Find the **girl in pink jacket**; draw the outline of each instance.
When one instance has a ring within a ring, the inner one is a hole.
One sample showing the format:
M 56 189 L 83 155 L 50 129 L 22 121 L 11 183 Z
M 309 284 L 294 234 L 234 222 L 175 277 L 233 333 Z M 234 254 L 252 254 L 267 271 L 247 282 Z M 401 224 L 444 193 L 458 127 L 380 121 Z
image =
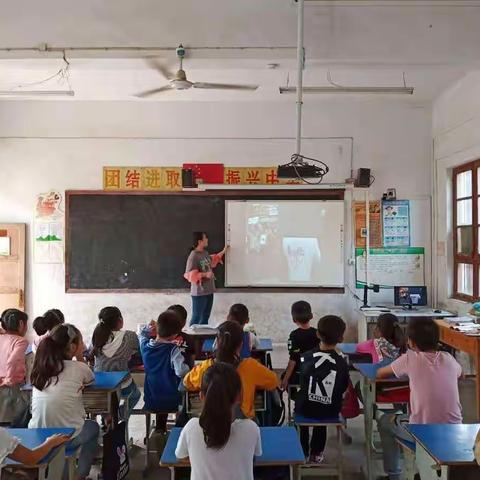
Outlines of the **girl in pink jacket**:
M 365 353 L 371 355 L 373 363 L 377 363 L 387 359 L 396 359 L 404 351 L 405 345 L 405 340 L 403 332 L 399 324 L 398 319 L 394 314 L 388 313 L 379 316 L 374 331 L 374 338 L 357 344 L 357 353 Z

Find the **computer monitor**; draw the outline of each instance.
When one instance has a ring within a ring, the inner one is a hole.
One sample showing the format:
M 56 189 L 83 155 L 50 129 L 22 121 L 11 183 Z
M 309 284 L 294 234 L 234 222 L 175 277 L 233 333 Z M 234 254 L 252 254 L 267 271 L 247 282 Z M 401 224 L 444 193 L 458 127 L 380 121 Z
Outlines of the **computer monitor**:
M 412 309 L 413 308 L 427 305 L 427 286 L 394 286 L 394 302 L 395 306 Z

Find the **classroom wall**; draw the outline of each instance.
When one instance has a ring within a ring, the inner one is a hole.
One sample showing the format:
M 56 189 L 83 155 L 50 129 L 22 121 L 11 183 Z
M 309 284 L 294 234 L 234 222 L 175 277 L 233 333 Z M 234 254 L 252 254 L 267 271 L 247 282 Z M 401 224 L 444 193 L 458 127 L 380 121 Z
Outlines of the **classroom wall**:
M 452 225 L 452 211 L 451 172 L 453 167 L 480 158 L 480 71 L 475 71 L 467 75 L 453 85 L 438 98 L 433 107 L 433 126 L 435 170 L 437 196 L 436 207 L 436 253 L 434 278 L 438 278 L 438 299 L 441 304 L 462 314 L 468 311 L 470 304 L 456 300 L 450 298 L 453 288 L 453 271 L 452 258 L 453 254 Z
M 118 305 L 123 312 L 127 327 L 134 328 L 136 324 L 150 320 L 171 303 L 182 303 L 190 307 L 189 294 L 64 294 L 64 265 L 35 265 L 32 260 L 31 228 L 36 195 L 51 189 L 101 189 L 103 165 L 173 165 L 188 161 L 222 161 L 228 165 L 267 165 L 286 162 L 293 151 L 294 140 L 281 140 L 293 136 L 295 131 L 295 108 L 293 98 L 291 103 L 135 102 L 5 101 L 0 103 L 0 170 L 2 174 L 0 193 L 0 222 L 24 222 L 28 224 L 27 309 L 31 315 L 41 314 L 47 308 L 58 307 L 89 336 L 94 326 L 97 310 L 108 304 Z M 430 193 L 431 141 L 431 112 L 429 107 L 408 104 L 400 100 L 380 99 L 357 100 L 351 97 L 339 99 L 305 101 L 304 135 L 310 137 L 344 136 L 353 137 L 354 168 L 371 167 L 376 178 L 371 190 L 371 198 L 378 198 L 387 187 L 396 187 L 398 198 L 428 198 Z M 308 295 L 292 294 L 218 293 L 212 318 L 221 320 L 232 302 L 244 302 L 249 306 L 255 326 L 261 335 L 270 336 L 283 343 L 292 327 L 289 312 L 292 301 L 304 298 L 312 303 L 316 315 L 335 312 L 345 317 L 349 324 L 348 339 L 355 339 L 356 332 L 355 302 L 347 288 L 345 295 L 322 294 Z M 349 140 L 312 140 L 306 143 L 307 149 L 332 166 L 332 173 L 325 181 L 342 183 L 350 168 Z M 354 266 L 346 265 L 348 288 L 353 289 Z M 347 245 L 351 245 L 351 220 L 349 216 L 346 227 Z

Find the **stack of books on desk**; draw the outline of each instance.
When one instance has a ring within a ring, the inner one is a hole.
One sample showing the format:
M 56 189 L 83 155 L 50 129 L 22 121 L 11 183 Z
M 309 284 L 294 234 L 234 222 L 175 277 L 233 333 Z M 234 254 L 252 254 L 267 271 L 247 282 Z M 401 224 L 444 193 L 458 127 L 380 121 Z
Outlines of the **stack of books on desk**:
M 470 336 L 480 336 L 480 324 L 475 323 L 476 318 L 468 316 L 462 317 L 451 317 L 445 320 L 450 324 L 450 328 L 457 331 L 464 333 Z

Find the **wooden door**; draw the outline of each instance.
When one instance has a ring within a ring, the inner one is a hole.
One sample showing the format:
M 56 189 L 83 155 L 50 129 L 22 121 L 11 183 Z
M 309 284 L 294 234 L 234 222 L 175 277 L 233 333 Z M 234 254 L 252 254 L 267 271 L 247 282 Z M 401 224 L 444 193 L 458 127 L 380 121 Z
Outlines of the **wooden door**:
M 17 308 L 24 310 L 25 306 L 25 224 L 0 224 L 0 265 L 0 313 L 9 308 Z M 8 255 L 4 251 L 5 245 L 7 245 Z

